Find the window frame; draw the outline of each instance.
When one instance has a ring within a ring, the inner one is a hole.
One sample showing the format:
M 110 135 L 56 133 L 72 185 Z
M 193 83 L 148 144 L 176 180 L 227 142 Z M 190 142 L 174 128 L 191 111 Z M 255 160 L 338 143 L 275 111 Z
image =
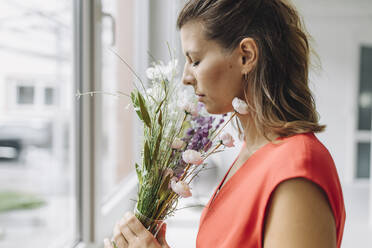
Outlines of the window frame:
M 81 97 L 79 101 L 75 101 L 76 131 L 75 156 L 77 166 L 76 175 L 78 202 L 77 222 L 79 235 L 79 240 L 73 247 L 102 247 L 103 239 L 112 235 L 113 225 L 125 211 L 133 208 L 134 203 L 128 199 L 136 199 L 137 181 L 134 170 L 122 183 L 114 194 L 102 205 L 103 196 L 100 192 L 102 181 L 100 173 L 102 164 L 99 151 L 101 123 L 101 102 L 99 97 Z M 76 0 L 74 4 L 74 71 L 75 91 L 86 92 L 101 88 L 100 76 L 101 70 L 101 39 L 102 8 L 100 0 L 90 1 Z M 140 61 L 147 61 L 147 42 L 148 28 L 147 24 L 139 28 L 138 23 L 149 23 L 142 19 L 148 17 L 149 6 L 148 1 L 136 1 L 135 6 L 136 28 L 142 31 L 134 38 L 139 41 L 135 49 L 138 55 L 135 64 L 135 69 L 148 67 Z M 135 149 L 134 153 L 139 154 Z M 136 142 L 135 147 L 139 147 Z

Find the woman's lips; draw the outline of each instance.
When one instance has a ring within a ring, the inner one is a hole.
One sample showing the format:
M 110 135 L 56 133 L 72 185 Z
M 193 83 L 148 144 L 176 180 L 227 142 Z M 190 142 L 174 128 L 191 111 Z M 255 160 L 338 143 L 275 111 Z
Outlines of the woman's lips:
M 204 99 L 205 95 L 198 95 L 198 100 L 201 101 Z

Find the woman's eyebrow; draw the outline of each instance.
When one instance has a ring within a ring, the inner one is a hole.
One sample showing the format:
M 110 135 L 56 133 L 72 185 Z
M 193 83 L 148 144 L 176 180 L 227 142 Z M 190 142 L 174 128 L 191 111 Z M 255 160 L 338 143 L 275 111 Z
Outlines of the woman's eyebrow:
M 200 52 L 194 51 L 186 51 L 186 56 L 190 57 L 189 56 L 191 55 L 189 54 L 196 55 Z
M 187 56 L 190 60 L 191 62 L 192 60 L 191 58 L 190 55 L 194 55 L 195 56 L 199 54 L 197 51 L 186 51 L 185 55 L 186 53 L 186 58 Z

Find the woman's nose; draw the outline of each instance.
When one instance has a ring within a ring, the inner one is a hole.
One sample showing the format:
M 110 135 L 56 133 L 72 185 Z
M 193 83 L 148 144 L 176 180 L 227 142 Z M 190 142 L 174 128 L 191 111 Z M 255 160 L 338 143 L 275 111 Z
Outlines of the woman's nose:
M 188 70 L 187 65 L 185 65 L 182 78 L 182 81 L 184 85 L 195 85 L 196 82 L 195 78 L 192 73 Z

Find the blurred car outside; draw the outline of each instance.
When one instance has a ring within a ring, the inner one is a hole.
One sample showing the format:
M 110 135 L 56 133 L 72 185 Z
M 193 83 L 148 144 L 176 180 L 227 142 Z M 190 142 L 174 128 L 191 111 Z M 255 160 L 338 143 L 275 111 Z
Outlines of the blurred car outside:
M 6 121 L 0 122 L 0 160 L 15 160 L 15 161 L 20 159 L 24 150 L 31 146 L 41 148 L 47 149 L 51 147 L 52 139 L 52 123 L 49 121 L 43 121 L 39 120 L 35 121 L 26 120 L 22 121 L 16 120 L 18 121 Z

